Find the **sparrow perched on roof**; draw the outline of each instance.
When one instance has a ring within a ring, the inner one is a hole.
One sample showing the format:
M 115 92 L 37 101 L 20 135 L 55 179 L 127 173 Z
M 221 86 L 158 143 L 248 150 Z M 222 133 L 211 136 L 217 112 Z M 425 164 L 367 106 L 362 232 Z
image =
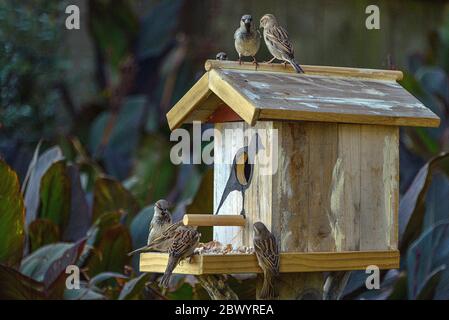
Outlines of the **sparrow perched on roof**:
M 257 222 L 253 224 L 254 231 L 254 235 L 253 239 L 255 252 L 259 265 L 263 271 L 264 277 L 263 285 L 259 297 L 261 299 L 272 299 L 276 297 L 275 283 L 275 279 L 279 274 L 279 250 L 275 238 L 262 222 Z
M 172 224 L 165 228 L 165 229 L 160 235 L 156 237 L 149 243 L 145 246 L 128 253 L 128 256 L 134 255 L 134 254 L 142 252 L 148 252 L 152 251 L 159 252 L 167 252 L 172 244 L 175 238 L 176 231 L 180 228 L 184 226 L 182 221 Z
M 304 73 L 303 69 L 299 65 L 294 59 L 294 50 L 292 45 L 289 39 L 287 31 L 283 27 L 279 25 L 274 15 L 270 14 L 265 14 L 260 21 L 260 27 L 264 29 L 263 31 L 263 35 L 267 48 L 274 57 L 267 63 L 271 63 L 275 59 L 284 61 L 285 66 L 287 62 L 291 64 L 297 73 Z
M 220 52 L 216 54 L 216 60 L 225 61 L 223 60 L 228 60 L 227 55 L 225 52 Z
M 169 226 L 170 226 L 172 222 L 171 213 L 168 209 L 169 205 L 168 201 L 161 199 L 156 202 L 154 206 L 154 214 L 150 224 L 149 236 L 148 237 L 147 244 L 150 244 L 153 240 L 155 238 L 161 235 L 164 230 Z
M 179 262 L 183 259 L 193 256 L 195 248 L 198 246 L 201 235 L 196 229 L 188 226 L 183 226 L 178 228 L 177 228 L 173 235 L 173 240 L 171 245 L 168 250 L 169 258 L 167 266 L 165 272 L 160 281 L 160 286 L 164 288 L 168 288 L 169 282 L 173 271 Z
M 259 31 L 254 28 L 254 26 L 251 15 L 243 15 L 240 21 L 240 27 L 236 30 L 234 35 L 235 45 L 236 50 L 239 56 L 239 64 L 241 64 L 241 60 L 242 56 L 250 56 L 253 58 L 253 62 L 257 67 L 257 62 L 255 56 L 258 51 L 260 47 L 260 40 L 261 36 Z

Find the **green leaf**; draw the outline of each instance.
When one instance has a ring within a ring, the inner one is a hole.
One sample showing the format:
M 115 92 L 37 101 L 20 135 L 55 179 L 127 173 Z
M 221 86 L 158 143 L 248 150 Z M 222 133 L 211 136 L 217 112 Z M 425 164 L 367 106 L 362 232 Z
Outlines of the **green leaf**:
M 45 299 L 44 290 L 43 284 L 38 282 L 14 269 L 1 264 L 0 265 L 0 300 L 40 300 Z
M 401 199 L 399 206 L 399 228 L 400 250 L 405 249 L 409 243 L 418 237 L 421 232 L 424 219 L 424 205 L 426 193 L 431 181 L 433 168 L 437 165 L 439 161 L 448 157 L 449 153 L 441 153 L 441 154 L 429 160 L 418 172 L 409 188 Z
M 408 299 L 416 299 L 421 295 L 422 297 L 431 295 L 438 299 L 449 299 L 449 269 L 445 268 L 449 260 L 449 219 L 438 223 L 424 233 L 415 241 L 410 246 L 406 258 L 406 263 L 408 274 Z M 442 273 L 439 275 L 436 273 Z
M 89 287 L 96 286 L 97 286 L 104 281 L 112 279 L 126 279 L 129 277 L 120 273 L 114 272 L 103 272 L 101 273 L 100 273 L 91 278 L 88 283 Z
M 139 206 L 132 194 L 121 185 L 118 181 L 108 178 L 99 178 L 95 183 L 94 192 L 93 219 L 95 220 L 107 213 L 116 212 L 125 212 L 127 215 L 127 220 L 129 223 L 139 210 Z
M 174 32 L 179 20 L 178 16 L 182 7 L 183 1 L 178 0 L 170 1 L 165 0 L 161 2 L 153 8 L 153 9 L 148 15 L 144 17 L 142 24 L 141 31 L 139 35 L 137 51 L 139 59 L 145 59 L 159 55 L 169 43 L 171 36 Z
M 59 229 L 57 225 L 53 221 L 46 219 L 35 219 L 30 225 L 28 229 L 30 243 L 30 247 L 31 253 L 42 247 L 46 245 L 58 242 L 60 237 Z
M 65 160 L 61 160 L 52 164 L 42 177 L 41 181 L 40 194 L 41 204 L 39 218 L 50 220 L 59 227 L 59 230 L 63 233 L 68 223 L 70 214 L 71 196 L 71 190 L 70 185 L 71 183 L 66 171 Z
M 87 202 L 86 195 L 81 185 L 80 173 L 78 167 L 75 165 L 69 165 L 67 168 L 67 172 L 71 185 L 71 199 L 70 204 L 71 204 L 69 220 L 63 236 L 63 241 L 73 242 L 85 237 L 92 222 L 91 211 Z
M 91 0 L 89 2 L 90 32 L 95 42 L 110 59 L 110 63 L 117 68 L 119 63 L 126 53 L 130 50 L 130 46 L 137 33 L 138 27 L 138 19 L 129 1 L 117 1 Z
M 54 147 L 49 149 L 42 154 L 34 164 L 33 160 L 29 168 L 30 176 L 26 189 L 24 199 L 26 210 L 26 225 L 28 226 L 32 221 L 36 219 L 38 213 L 38 209 L 40 200 L 40 191 L 41 179 L 44 174 L 52 164 L 58 161 L 63 159 L 62 152 L 59 147 Z M 31 165 L 33 166 L 31 169 Z
M 167 294 L 167 297 L 171 300 L 192 300 L 193 296 L 193 289 L 191 285 L 185 282 L 178 288 L 178 289 L 174 291 Z
M 74 265 L 84 246 L 85 239 L 74 244 L 64 243 L 50 244 L 39 249 L 28 256 L 23 260 L 20 269 L 23 274 L 30 277 L 39 282 L 43 282 L 45 288 L 49 288 L 58 278 L 61 274 L 65 272 L 67 265 Z
M 121 291 L 118 299 L 121 300 L 127 300 L 138 299 L 140 294 L 144 288 L 149 279 L 151 275 L 150 273 L 145 273 L 131 280 L 126 283 Z
M 140 145 L 137 156 L 136 164 L 133 169 L 131 177 L 126 182 L 130 190 L 142 205 L 150 203 L 166 197 L 173 185 L 178 168 L 170 161 L 170 146 L 167 142 L 167 138 L 160 135 L 151 135 L 144 138 Z
M 403 273 L 400 273 L 395 283 L 391 292 L 388 297 L 388 300 L 406 300 L 407 298 L 407 277 L 405 272 L 401 272 Z
M 24 225 L 25 219 L 24 204 L 17 175 L 4 161 L 0 159 L 0 262 L 8 266 L 15 267 L 19 266 L 23 252 L 25 238 Z
M 63 296 L 64 300 L 106 300 L 107 298 L 106 296 L 102 294 L 101 290 L 95 287 L 93 287 L 89 286 L 87 282 L 83 281 L 80 281 L 80 289 L 65 289 L 64 292 Z
M 416 297 L 417 300 L 432 300 L 434 297 L 439 283 L 443 272 L 445 271 L 446 267 L 447 266 L 443 265 L 438 267 L 429 274 L 424 282 L 424 283 L 419 291 L 418 295 Z
M 117 224 L 111 227 L 110 227 L 105 230 L 98 244 L 92 252 L 92 254 L 89 258 L 86 265 L 87 266 L 89 275 L 92 276 L 105 271 L 112 272 L 123 272 L 125 265 L 129 264 L 130 258 L 127 254 L 132 250 L 131 239 L 128 230 L 123 224 Z

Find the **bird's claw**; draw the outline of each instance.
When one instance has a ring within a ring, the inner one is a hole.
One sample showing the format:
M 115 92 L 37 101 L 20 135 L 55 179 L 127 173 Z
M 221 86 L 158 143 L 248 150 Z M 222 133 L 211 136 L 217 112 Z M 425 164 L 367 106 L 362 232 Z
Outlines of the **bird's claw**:
M 255 66 L 256 71 L 259 65 L 255 57 L 253 57 L 253 62 L 252 62 Z

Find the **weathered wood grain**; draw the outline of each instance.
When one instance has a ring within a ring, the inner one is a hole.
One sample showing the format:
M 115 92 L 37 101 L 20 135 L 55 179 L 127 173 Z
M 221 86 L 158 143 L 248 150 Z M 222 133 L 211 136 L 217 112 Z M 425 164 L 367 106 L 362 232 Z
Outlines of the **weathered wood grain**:
M 306 127 L 309 138 L 309 155 L 308 176 L 309 176 L 308 207 L 309 214 L 308 221 L 308 244 L 307 251 L 311 252 L 326 251 L 336 251 L 335 238 L 340 236 L 337 229 L 341 212 L 331 212 L 332 180 L 333 170 L 337 160 L 338 136 L 338 128 L 337 124 L 317 123 L 307 123 Z
M 216 70 L 211 70 L 209 73 L 209 88 L 225 103 L 229 106 L 243 119 L 249 124 L 254 125 L 257 119 L 258 109 L 252 104 L 250 100 L 240 89 L 236 84 L 229 80 L 225 74 L 217 72 Z
M 350 77 L 372 79 L 378 79 L 396 81 L 402 79 L 403 73 L 398 70 L 383 70 L 375 69 L 357 68 L 341 67 L 325 66 L 301 65 L 306 74 L 317 75 L 335 76 Z M 209 71 L 217 68 L 221 69 L 244 70 L 255 71 L 255 66 L 251 63 L 243 64 L 233 61 L 227 61 L 207 60 L 205 63 L 205 70 Z M 267 64 L 269 63 L 259 63 L 257 71 L 261 72 L 265 71 L 269 72 L 290 73 L 296 73 L 294 69 L 289 65 L 285 66 L 279 63 Z
M 337 160 L 334 166 L 333 172 L 331 196 L 330 209 L 331 215 L 336 222 L 333 231 L 336 251 L 355 251 L 359 249 L 360 245 L 360 220 L 359 222 L 361 192 L 360 188 L 361 178 L 360 166 L 361 140 L 361 125 L 338 124 L 338 153 Z
M 209 73 L 207 73 L 202 76 L 194 86 L 180 99 L 166 115 L 169 126 L 171 130 L 173 130 L 179 127 L 194 110 L 196 113 L 197 105 L 204 101 L 210 96 L 212 92 L 209 88 Z
M 246 213 L 246 225 L 242 228 L 214 228 L 214 239 L 226 244 L 230 243 L 236 246 L 246 245 L 252 243 L 253 230 L 253 224 L 258 221 L 262 221 L 271 229 L 272 209 L 272 169 L 269 155 L 272 150 L 271 136 L 266 134 L 272 127 L 272 122 L 259 122 L 253 127 L 248 126 L 245 122 L 234 122 L 230 123 L 216 124 L 217 134 L 214 141 L 214 178 L 215 185 L 214 192 L 214 212 L 216 212 L 231 171 L 232 162 L 237 151 L 250 143 L 256 132 L 259 134 L 261 144 L 255 156 L 251 181 L 248 187 L 245 191 L 245 201 L 244 205 Z M 227 197 L 218 215 L 229 214 L 234 215 L 240 213 L 242 208 L 242 196 L 240 191 L 234 191 Z
M 439 126 L 439 118 L 397 83 L 392 81 L 372 80 L 293 74 L 260 72 L 241 70 L 221 70 L 215 69 L 210 72 L 216 72 L 221 75 L 223 80 L 233 84 L 260 112 L 257 117 L 258 120 L 268 119 L 353 123 L 362 123 L 392 125 L 423 126 Z M 233 105 L 228 105 L 233 109 Z
M 301 74 L 282 72 L 268 72 L 261 69 L 253 71 L 242 68 L 235 68 L 231 62 L 228 69 L 211 67 L 208 71 L 167 114 L 169 125 L 172 130 L 195 120 L 205 122 L 220 108 L 225 104 L 247 123 L 253 125 L 259 120 L 297 120 L 327 122 L 408 126 L 437 127 L 441 120 L 395 81 L 397 72 L 356 69 L 321 67 L 315 67 L 316 72 Z M 229 62 L 218 62 L 219 65 L 227 66 Z M 334 70 L 335 72 L 323 72 L 319 70 Z
M 363 270 L 368 266 L 372 264 L 376 264 L 382 269 L 399 268 L 399 252 L 394 250 L 391 251 L 338 252 L 300 253 L 281 253 L 280 262 L 280 271 L 283 273 L 314 272 L 348 270 Z M 229 254 L 225 255 L 197 255 L 193 257 L 192 264 L 185 260 L 175 268 L 174 273 L 199 275 L 202 274 L 227 274 L 250 273 L 260 273 L 262 272 L 257 263 L 257 260 L 254 254 Z M 140 254 L 140 271 L 145 272 L 153 272 L 164 273 L 168 260 L 168 253 L 160 253 L 150 252 Z
M 231 123 L 219 123 L 215 124 L 216 134 L 214 138 L 214 211 L 215 214 L 231 172 L 231 166 L 235 153 L 245 145 L 245 138 L 243 133 L 245 126 L 245 122 L 235 122 Z M 214 239 L 224 244 L 231 244 L 236 247 L 244 245 L 243 238 L 244 227 L 233 227 L 223 228 L 214 228 Z M 219 215 L 234 215 L 240 213 L 242 208 L 242 200 L 241 193 L 237 191 L 233 191 L 228 196 L 220 210 Z
M 361 154 L 360 158 L 361 164 L 361 184 L 360 188 L 361 192 L 360 215 L 359 219 L 361 231 L 360 244 L 360 250 L 382 250 L 392 248 L 397 249 L 397 217 L 398 195 L 398 165 L 399 161 L 398 128 L 377 126 L 362 126 L 361 131 Z

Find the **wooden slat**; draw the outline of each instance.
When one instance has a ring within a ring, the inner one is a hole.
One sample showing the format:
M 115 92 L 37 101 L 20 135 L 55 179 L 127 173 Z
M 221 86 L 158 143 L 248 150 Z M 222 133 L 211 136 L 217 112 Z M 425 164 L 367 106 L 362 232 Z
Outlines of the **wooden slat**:
M 307 124 L 303 123 L 283 122 L 274 122 L 274 127 L 278 132 L 277 172 L 273 177 L 273 190 L 279 190 L 279 192 L 273 191 L 272 222 L 272 230 L 279 241 L 280 247 L 282 251 L 294 251 L 303 252 L 307 251 L 308 236 L 309 198 L 309 184 L 310 184 L 308 172 L 309 162 L 309 141 L 308 137 Z
M 243 132 L 245 124 L 244 122 L 234 122 L 230 123 L 218 123 L 214 125 L 217 133 L 214 139 L 214 202 L 213 211 L 215 214 L 219 204 L 227 182 L 231 172 L 231 165 L 236 152 L 245 145 Z M 232 244 L 235 248 L 244 245 L 243 238 L 243 228 L 231 226 L 226 228 L 214 228 L 214 234 L 213 239 L 226 244 Z M 233 214 L 241 212 L 242 204 L 241 192 L 235 191 L 229 194 L 218 214 L 223 215 Z
M 397 249 L 397 231 L 398 173 L 399 152 L 398 139 L 399 132 L 398 128 L 386 126 L 370 126 L 366 125 L 361 127 L 361 183 L 360 188 L 361 192 L 360 215 L 359 221 L 361 230 L 360 245 L 360 250 L 376 250 Z
M 361 198 L 360 183 L 361 178 L 360 169 L 361 137 L 361 126 L 356 124 L 338 124 L 338 152 L 337 161 L 334 167 L 330 211 L 337 221 L 335 231 L 336 251 L 355 251 L 359 250 L 360 244 L 360 196 Z
M 333 169 L 337 159 L 338 135 L 337 124 L 323 123 L 307 123 L 306 127 L 307 129 L 309 151 L 308 168 L 308 178 L 309 182 L 308 191 L 308 242 L 307 251 L 312 252 L 335 251 L 336 247 L 335 242 L 335 238 L 339 235 L 333 233 L 338 226 L 338 216 L 333 217 L 330 210 L 331 196 L 331 192 Z
M 364 251 L 362 252 L 337 252 L 303 253 L 281 253 L 280 264 L 280 271 L 283 273 L 315 272 L 349 270 L 363 270 L 370 265 L 376 265 L 381 269 L 391 269 L 399 267 L 399 251 Z M 184 261 L 174 269 L 174 273 L 199 275 L 202 274 L 227 274 L 250 273 L 261 273 L 261 270 L 257 263 L 257 260 L 254 254 L 230 254 L 226 255 L 200 255 L 194 256 L 192 263 Z M 168 254 L 164 253 L 144 253 L 140 255 L 140 272 L 151 272 L 164 273 L 168 260 Z
M 246 221 L 244 217 L 240 215 L 223 215 L 201 214 L 184 214 L 183 221 L 184 225 L 195 226 L 246 226 Z
M 341 67 L 325 66 L 301 65 L 306 74 L 317 75 L 351 77 L 371 79 L 379 79 L 395 81 L 403 79 L 403 73 L 398 70 L 389 70 L 369 69 L 359 68 Z M 238 62 L 232 61 L 227 61 L 207 60 L 205 64 L 205 70 L 208 71 L 218 68 L 224 69 L 247 70 L 255 71 L 255 66 L 251 63 L 244 63 L 240 65 Z M 272 72 L 295 73 L 294 69 L 289 64 L 285 68 L 283 64 L 275 63 L 271 64 L 263 63 L 259 63 L 257 71 L 261 72 L 265 71 Z
M 182 125 L 188 115 L 192 113 L 198 106 L 201 102 L 205 100 L 210 96 L 211 92 L 209 89 L 209 74 L 207 73 L 202 76 L 194 86 L 184 95 L 166 115 L 169 126 L 172 131 Z

